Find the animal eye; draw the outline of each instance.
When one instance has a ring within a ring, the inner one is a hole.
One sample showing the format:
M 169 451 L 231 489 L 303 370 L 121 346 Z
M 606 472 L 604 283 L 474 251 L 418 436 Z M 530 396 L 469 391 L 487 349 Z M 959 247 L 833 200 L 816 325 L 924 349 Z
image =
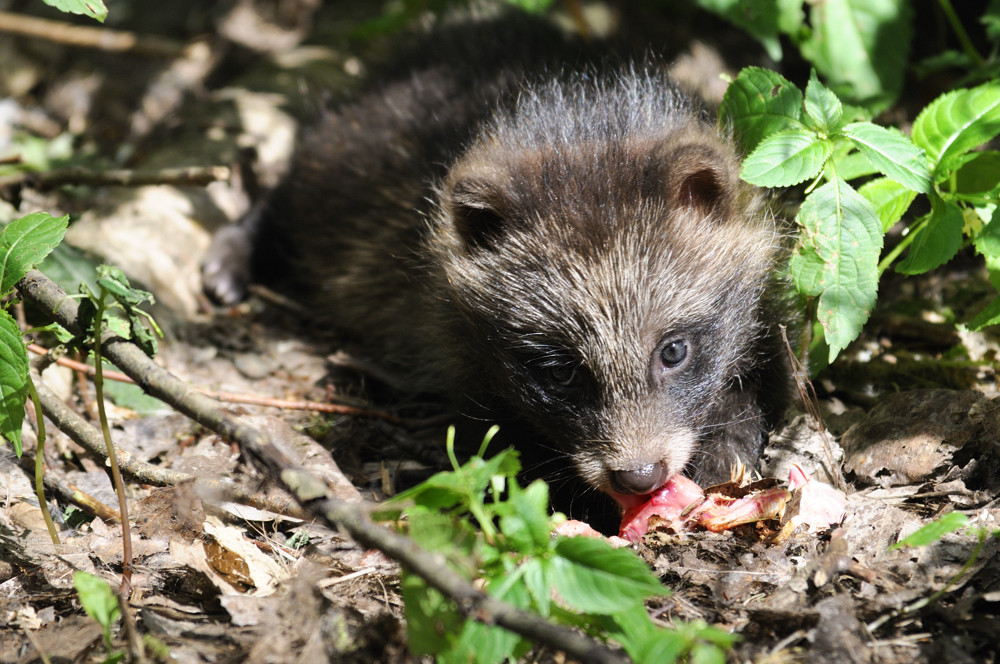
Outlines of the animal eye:
M 664 367 L 669 368 L 673 368 L 681 364 L 687 356 L 688 352 L 688 345 L 686 341 L 682 339 L 668 341 L 661 349 L 660 354 L 660 360 Z
M 566 388 L 573 387 L 578 381 L 579 373 L 577 365 L 567 364 L 561 364 L 552 366 L 547 368 L 547 372 L 552 382 L 561 387 Z

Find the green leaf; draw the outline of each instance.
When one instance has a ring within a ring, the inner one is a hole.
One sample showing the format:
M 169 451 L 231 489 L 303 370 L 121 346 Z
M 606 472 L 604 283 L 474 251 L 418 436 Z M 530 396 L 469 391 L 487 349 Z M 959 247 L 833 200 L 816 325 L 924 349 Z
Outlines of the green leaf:
M 95 19 L 100 22 L 104 22 L 107 15 L 107 9 L 102 0 L 44 0 L 45 3 L 64 12 L 78 14 L 88 16 Z
M 901 219 L 916 197 L 916 193 L 888 178 L 883 177 L 866 183 L 858 190 L 861 195 L 871 202 L 880 220 L 883 233 L 888 231 L 893 225 Z
M 121 408 L 126 408 L 140 415 L 145 416 L 170 413 L 172 409 L 160 400 L 146 394 L 139 386 L 129 383 L 114 381 L 105 381 L 104 388 L 105 395 Z M 111 370 L 111 365 L 105 364 L 107 370 Z
M 871 204 L 840 179 L 828 183 L 812 192 L 802 204 L 797 219 L 802 229 L 799 246 L 791 260 L 790 269 L 797 289 L 805 295 L 818 296 L 817 314 L 829 345 L 831 361 L 859 334 L 875 303 L 878 279 L 877 264 L 883 241 L 879 220 Z
M 901 89 L 912 34 L 911 13 L 908 3 L 891 0 L 826 0 L 812 4 L 809 19 L 813 29 L 809 37 L 800 44 L 801 54 L 823 74 L 828 84 L 841 98 L 859 102 L 884 104 L 896 96 Z
M 691 664 L 725 664 L 726 660 L 726 652 L 715 644 L 705 643 L 697 643 L 692 649 L 691 655 L 689 660 Z
M 1000 133 L 1000 83 L 992 82 L 975 88 L 954 90 L 935 99 L 920 113 L 914 123 L 912 137 L 917 146 L 924 149 L 934 165 L 935 180 L 940 181 L 947 177 L 961 155 L 987 142 Z
M 1000 324 L 1000 296 L 993 300 L 968 323 L 968 328 L 973 331 L 979 331 L 986 327 Z
M 555 542 L 555 555 L 551 560 L 551 579 L 558 592 L 570 608 L 587 613 L 608 614 L 626 610 L 642 602 L 646 597 L 666 595 L 670 593 L 650 571 L 646 565 L 628 549 L 613 549 L 607 541 L 585 537 L 566 538 L 562 537 Z
M 778 61 L 782 60 L 782 50 L 778 35 L 779 8 L 773 0 L 697 0 L 698 6 L 717 14 L 747 32 L 763 46 L 772 60 Z
M 498 664 L 512 657 L 516 646 L 520 643 L 521 639 L 517 634 L 495 626 L 490 626 L 471 620 L 467 620 L 454 644 L 446 651 L 438 654 L 437 664 Z
M 154 298 L 150 292 L 133 287 L 121 269 L 111 265 L 99 265 L 97 282 L 123 306 L 135 306 L 146 303 L 154 303 Z
M 80 598 L 81 605 L 89 616 L 106 629 L 110 627 L 120 614 L 120 610 L 116 596 L 110 585 L 101 578 L 82 571 L 75 571 L 73 577 L 73 584 Z
M 440 472 L 418 485 L 395 496 L 382 505 L 387 508 L 410 501 L 431 509 L 447 509 L 471 500 L 481 501 L 480 495 L 490 486 L 491 478 L 497 475 L 508 477 L 514 477 L 520 469 L 517 452 L 511 448 L 494 455 L 488 460 L 473 456 L 459 471 L 450 471 Z
M 548 617 L 550 613 L 550 604 L 552 583 L 550 573 L 550 561 L 546 558 L 528 558 L 522 565 L 522 576 L 525 587 L 530 594 L 538 613 L 543 617 Z
M 931 197 L 932 210 L 927 223 L 919 231 L 910 246 L 908 256 L 895 267 L 897 272 L 911 275 L 924 273 L 945 263 L 955 256 L 962 244 L 964 219 L 961 208 L 953 203 L 944 201 L 938 197 Z
M 0 231 L 0 297 L 11 292 L 17 282 L 61 242 L 68 224 L 68 216 L 56 218 L 39 211 L 13 221 Z
M 833 156 L 827 163 L 824 176 L 827 180 L 840 179 L 849 181 L 875 174 L 879 172 L 871 163 L 865 155 L 855 149 L 850 142 L 841 142 L 839 148 L 835 148 Z M 849 152 L 842 152 L 845 146 Z
M 522 637 L 515 633 L 499 627 L 486 625 L 469 619 L 465 624 L 461 633 L 449 652 L 440 656 L 438 662 L 453 662 L 457 664 L 467 664 L 473 662 L 477 664 L 491 664 L 513 658 L 517 646 L 523 642 Z M 492 583 L 485 588 L 489 594 L 514 606 L 524 609 L 530 608 L 531 598 L 522 584 L 518 583 L 504 585 L 502 592 L 496 592 L 496 586 L 501 584 Z
M 600 617 L 599 623 L 609 636 L 621 644 L 633 662 L 666 663 L 673 662 L 686 651 L 688 645 L 684 637 L 676 631 L 657 629 L 646 610 L 645 606 L 640 604 L 610 616 Z
M 541 13 L 549 9 L 554 4 L 555 0 L 505 0 L 510 4 L 514 5 L 530 13 Z
M 439 552 L 450 557 L 456 552 L 461 555 L 470 555 L 477 540 L 477 535 L 469 522 L 453 518 L 452 515 L 418 506 L 407 510 L 409 536 L 424 549 Z M 464 572 L 470 577 L 475 571 L 468 569 Z
M 989 40 L 993 42 L 1000 42 L 1000 0 L 991 0 L 984 13 L 980 18 L 980 22 L 984 25 L 985 31 Z
M 821 83 L 813 69 L 806 88 L 804 102 L 805 113 L 811 119 L 816 130 L 826 133 L 837 132 L 843 125 L 843 107 L 836 95 Z
M 745 160 L 740 174 L 742 179 L 753 184 L 764 187 L 791 186 L 819 175 L 832 150 L 830 141 L 820 139 L 812 132 L 793 128 L 764 139 Z
M 955 187 L 955 192 L 968 196 L 991 196 L 995 199 L 1000 190 L 1000 151 L 983 151 L 974 153 L 968 159 L 956 172 Z
M 848 124 L 842 131 L 882 173 L 911 190 L 928 194 L 931 190 L 931 176 L 924 153 L 918 148 L 904 135 L 867 122 Z
M 27 351 L 18 325 L 6 310 L 0 309 L 0 392 L 2 399 L 0 406 L 0 435 L 11 442 L 16 455 L 20 457 L 22 453 L 21 431 L 25 410 L 24 406 L 28 395 L 28 362 Z
M 419 577 L 404 570 L 400 574 L 400 585 L 404 602 L 404 615 L 406 620 L 409 648 L 415 654 L 434 654 L 443 652 L 450 648 L 463 628 L 466 620 L 457 610 L 453 603 L 445 598 L 437 591 L 430 587 Z
M 974 239 L 974 245 L 977 251 L 988 258 L 1000 258 L 1000 207 L 993 214 L 989 222 L 983 226 L 982 230 L 977 235 Z
M 52 280 L 57 282 L 68 293 L 80 292 L 80 284 L 86 284 L 91 292 L 98 292 L 96 272 L 100 262 L 91 257 L 79 249 L 66 243 L 61 243 L 42 261 L 37 264 L 37 268 Z
M 967 526 L 970 519 L 964 514 L 957 512 L 950 512 L 927 524 L 902 540 L 892 545 L 889 550 L 897 549 L 906 546 L 913 547 L 926 546 L 939 540 L 944 536 Z
M 802 94 L 796 86 L 777 73 L 763 68 L 750 67 L 742 70 L 738 76 L 728 87 L 719 110 L 719 121 L 721 126 L 732 126 L 743 151 L 747 153 L 753 150 L 765 137 L 794 128 L 804 129 L 801 119 L 802 109 Z
M 536 481 L 523 490 L 515 483 L 510 483 L 508 500 L 495 506 L 500 516 L 500 530 L 515 544 L 514 549 L 524 554 L 547 550 L 551 544 L 551 526 L 548 514 L 549 498 L 548 487 L 543 481 Z

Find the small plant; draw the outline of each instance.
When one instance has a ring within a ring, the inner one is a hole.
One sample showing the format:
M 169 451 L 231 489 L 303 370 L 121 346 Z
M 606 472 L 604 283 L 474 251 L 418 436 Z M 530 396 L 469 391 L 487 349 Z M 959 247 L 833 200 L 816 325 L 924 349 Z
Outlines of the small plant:
M 804 94 L 788 80 L 769 70 L 748 67 L 730 84 L 720 109 L 720 122 L 732 126 L 748 155 L 740 177 L 762 187 L 787 187 L 811 180 L 796 219 L 800 234 L 789 266 L 797 291 L 811 300 L 829 351 L 819 365 L 832 360 L 859 334 L 875 305 L 879 276 L 892 265 L 902 274 L 921 274 L 952 259 L 962 246 L 971 244 L 983 255 L 995 286 L 1000 286 L 1000 222 L 996 222 L 1000 181 L 1000 152 L 975 150 L 1000 133 L 1000 82 L 947 92 L 927 106 L 915 120 L 911 137 L 860 119 L 864 112 L 844 105 L 813 73 Z M 919 194 L 926 196 L 930 210 L 908 224 L 903 239 L 883 257 L 883 234 L 903 217 Z M 1000 296 L 968 323 L 972 330 L 1000 322 Z M 880 174 L 857 189 L 847 181 Z M 896 261 L 908 249 L 906 258 Z
M 944 586 L 929 596 L 921 598 L 910 604 L 883 615 L 868 625 L 868 629 L 873 632 L 887 622 L 898 617 L 908 615 L 936 602 L 950 592 L 973 567 L 977 561 L 988 539 L 992 537 L 1000 537 L 1000 527 L 986 525 L 991 519 L 988 510 L 983 510 L 980 524 L 973 524 L 967 515 L 957 512 L 950 512 L 925 525 L 910 535 L 889 547 L 889 551 L 907 547 L 921 547 L 930 545 L 942 539 L 947 534 L 965 529 L 976 538 L 976 545 L 965 564 Z
M 522 489 L 514 479 L 520 468 L 517 453 L 509 448 L 485 461 L 483 456 L 489 435 L 477 455 L 460 467 L 454 455 L 454 429 L 450 430 L 447 445 L 454 470 L 438 474 L 384 504 L 381 519 L 394 519 L 405 513 L 405 525 L 415 542 L 446 557 L 454 571 L 470 580 L 478 580 L 487 593 L 544 618 L 617 641 L 635 662 L 671 662 L 687 653 L 703 661 L 724 661 L 724 652 L 736 637 L 699 622 L 664 630 L 653 623 L 644 608 L 645 598 L 670 594 L 631 549 L 615 549 L 604 539 L 581 537 L 552 537 L 554 523 L 564 517 L 548 515 L 548 486 L 539 480 Z M 468 618 L 422 579 L 403 571 L 401 581 L 411 649 L 416 654 L 434 654 L 443 662 L 499 662 L 524 655 L 533 645 L 518 635 Z
M 81 287 L 85 296 L 81 304 L 80 324 L 85 328 L 81 335 L 91 337 L 95 358 L 97 403 L 123 522 L 126 588 L 128 583 L 131 549 L 128 528 L 128 515 L 123 486 L 104 410 L 101 338 L 107 325 L 124 338 L 131 338 L 150 356 L 156 352 L 156 335 L 161 332 L 147 313 L 138 308 L 141 303 L 153 301 L 149 293 L 132 288 L 119 269 L 100 265 L 97 278 L 98 292 L 93 292 L 86 284 Z M 43 488 L 45 428 L 38 399 L 28 371 L 27 351 L 17 323 L 5 309 L 0 307 L 0 388 L 3 398 L 0 410 L 0 434 L 11 442 L 17 455 L 22 454 L 21 431 L 26 400 L 30 393 L 35 407 L 38 426 L 35 479 L 37 496 L 53 543 L 59 544 L 57 531 L 48 510 Z M 43 260 L 61 242 L 67 227 L 68 217 L 56 218 L 44 213 L 33 213 L 12 222 L 0 231 L 0 296 L 6 298 L 30 269 Z M 106 312 L 112 304 L 122 318 L 107 317 Z
M 80 571 L 76 571 L 73 578 L 74 586 L 79 596 L 81 604 L 87 614 L 101 625 L 103 629 L 103 640 L 107 655 L 103 664 L 115 664 L 123 660 L 125 652 L 116 652 L 112 644 L 111 627 L 120 616 L 120 607 L 116 596 L 110 585 L 105 581 L 96 576 Z
M 43 483 L 45 431 L 43 419 L 29 374 L 27 352 L 20 328 L 7 309 L 15 284 L 61 242 L 68 224 L 68 216 L 55 218 L 43 213 L 34 213 L 13 221 L 0 231 L 0 298 L 5 304 L 0 307 L 0 392 L 2 399 L 0 406 L 0 435 L 10 441 L 18 458 L 22 453 L 21 430 L 24 416 L 26 399 L 32 394 L 38 429 L 36 449 L 35 477 L 36 495 L 53 543 L 59 545 L 59 538 L 45 498 Z
M 107 8 L 102 0 L 44 0 L 45 3 L 64 12 L 84 15 L 94 19 L 103 23 L 107 16 Z

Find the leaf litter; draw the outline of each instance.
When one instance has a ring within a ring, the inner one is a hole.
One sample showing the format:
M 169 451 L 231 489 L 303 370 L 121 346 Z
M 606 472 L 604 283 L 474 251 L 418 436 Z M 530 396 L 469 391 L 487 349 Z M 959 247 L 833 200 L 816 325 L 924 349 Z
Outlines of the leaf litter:
M 732 659 L 742 661 L 905 662 L 957 661 L 996 662 L 1000 627 L 1000 560 L 997 536 L 980 541 L 968 528 L 952 532 L 923 547 L 889 548 L 940 515 L 961 510 L 976 525 L 996 531 L 1000 490 L 1000 406 L 993 369 L 914 378 L 912 372 L 893 373 L 902 359 L 932 362 L 947 350 L 910 337 L 899 321 L 887 283 L 870 329 L 840 366 L 867 367 L 858 378 L 832 373 L 821 383 L 820 406 L 831 435 L 822 434 L 810 416 L 796 415 L 772 437 L 761 477 L 784 479 L 797 466 L 819 483 L 847 490 L 842 523 L 810 529 L 805 523 L 784 533 L 780 519 L 756 521 L 719 532 L 679 532 L 654 526 L 634 547 L 673 594 L 650 601 L 648 609 L 660 621 L 704 620 L 742 635 Z M 136 526 L 133 606 L 142 630 L 160 638 L 177 661 L 407 661 L 398 564 L 330 530 L 275 512 L 228 503 L 188 485 L 161 487 L 130 483 L 129 498 Z M 145 284 L 172 306 L 157 311 L 169 331 L 158 360 L 195 386 L 254 395 L 366 404 L 356 373 L 324 357 L 325 350 L 290 312 L 259 299 L 214 319 L 199 312 L 190 256 L 163 257 L 145 219 L 174 214 L 194 246 L 204 247 L 208 235 L 193 219 L 237 216 L 248 205 L 245 191 L 226 185 L 204 192 L 163 186 L 111 191 L 24 192 L 22 206 L 70 210 L 102 208 L 87 219 L 99 235 L 107 220 L 132 262 L 169 266 L 162 284 Z M 73 589 L 73 571 L 84 570 L 116 584 L 122 561 L 121 535 L 114 519 L 60 502 L 63 545 L 57 550 L 49 540 L 23 466 L 6 447 L 0 451 L 0 553 L 0 662 L 37 662 L 41 651 L 54 661 L 103 661 L 101 626 L 86 617 Z M 343 499 L 380 498 L 444 466 L 443 425 L 412 431 L 384 421 L 343 416 L 327 419 L 291 410 L 277 416 L 258 405 L 229 407 L 265 426 L 335 486 Z M 230 444 L 178 415 L 115 408 L 113 439 L 127 451 L 156 466 L 234 481 L 264 492 L 276 493 L 262 474 Z M 180 130 L 150 131 L 140 143 L 148 164 L 177 164 L 186 144 L 202 156 L 206 126 L 227 127 L 208 163 L 230 163 L 240 141 L 265 140 L 234 127 L 233 98 L 253 99 L 254 123 L 270 112 L 280 124 L 284 111 L 265 99 L 273 93 L 234 82 L 224 93 L 180 108 Z M 61 67 L 46 73 L 53 88 L 90 76 L 107 77 L 115 94 L 93 97 L 104 126 L 130 126 L 128 99 L 156 75 L 144 66 L 131 78 L 114 74 L 123 63 L 63 49 Z M 116 504 L 105 467 L 50 426 L 48 469 L 57 482 L 108 506 Z M 983 275 L 960 265 L 897 289 L 903 299 L 919 283 L 930 313 Z M 67 371 L 53 368 L 51 383 L 86 413 L 93 395 Z M 296 62 L 329 67 L 322 76 L 342 77 L 349 55 L 314 51 Z M 967 345 L 996 366 L 996 339 L 981 333 Z M 243 83 L 288 75 L 288 71 L 245 71 Z M 72 108 L 45 107 L 53 117 L 70 117 Z M 26 96 L 14 99 L 26 114 L 35 102 Z M 25 449 L 33 448 L 33 428 L 25 426 Z M 320 445 L 290 429 L 289 424 L 322 441 Z M 538 661 L 558 661 L 558 655 L 541 652 Z M 114 632 L 120 646 L 126 636 L 120 624 Z M 167 199 L 152 195 L 155 189 L 168 189 Z M 92 250 L 101 242 L 81 239 Z

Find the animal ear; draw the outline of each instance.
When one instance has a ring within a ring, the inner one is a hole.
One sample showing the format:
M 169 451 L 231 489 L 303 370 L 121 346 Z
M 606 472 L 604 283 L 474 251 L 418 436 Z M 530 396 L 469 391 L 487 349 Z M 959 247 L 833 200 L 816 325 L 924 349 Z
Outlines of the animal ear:
M 466 177 L 457 181 L 451 186 L 448 204 L 450 215 L 458 234 L 469 248 L 482 249 L 492 248 L 505 232 L 508 224 L 503 211 L 505 206 L 502 199 L 491 182 L 475 177 Z
M 673 150 L 667 159 L 669 195 L 674 206 L 691 208 L 716 219 L 725 218 L 729 212 L 736 194 L 737 182 L 736 164 L 734 159 L 720 152 L 713 146 L 693 144 L 678 147 Z

